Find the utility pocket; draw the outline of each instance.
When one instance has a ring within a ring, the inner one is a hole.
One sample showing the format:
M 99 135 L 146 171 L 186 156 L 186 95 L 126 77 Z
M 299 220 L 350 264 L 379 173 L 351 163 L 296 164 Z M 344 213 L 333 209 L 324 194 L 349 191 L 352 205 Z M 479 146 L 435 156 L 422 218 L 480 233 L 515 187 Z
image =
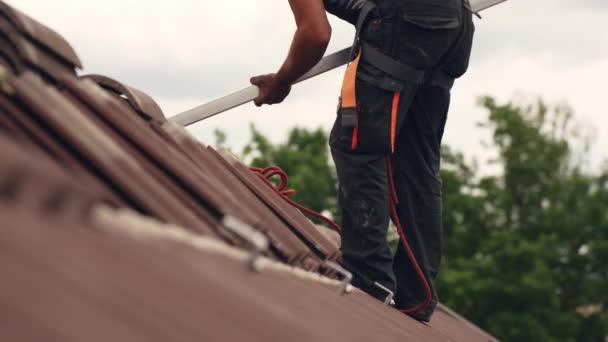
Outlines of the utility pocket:
M 357 125 L 352 138 L 352 150 L 362 153 L 387 154 L 392 152 L 391 135 L 393 105 L 395 96 L 400 96 L 398 92 L 392 91 L 379 87 L 359 78 L 356 82 L 358 101 Z M 394 124 L 396 128 L 396 120 Z
M 338 115 L 330 136 L 330 143 L 332 147 L 346 152 L 366 154 L 380 154 L 384 155 L 394 151 L 394 142 L 397 131 L 397 112 L 400 93 L 375 86 L 357 77 L 355 86 L 357 90 L 356 107 L 345 107 L 341 101 L 338 110 Z

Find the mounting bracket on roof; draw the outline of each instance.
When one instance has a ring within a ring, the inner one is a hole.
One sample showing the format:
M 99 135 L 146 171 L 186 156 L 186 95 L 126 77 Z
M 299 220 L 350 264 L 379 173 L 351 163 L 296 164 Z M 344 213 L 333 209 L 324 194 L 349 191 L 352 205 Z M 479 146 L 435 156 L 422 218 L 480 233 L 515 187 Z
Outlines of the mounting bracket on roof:
M 185 127 L 206 119 L 254 100 L 260 92 L 256 86 L 250 86 L 248 87 L 189 110 L 171 117 L 170 120 L 179 125 Z M 351 51 L 351 46 L 342 50 L 324 57 L 315 67 L 295 82 L 296 84 L 342 66 L 349 62 Z M 481 11 L 499 4 L 508 0 L 470 0 L 472 11 L 477 14 Z
M 387 293 L 387 297 L 385 299 L 384 304 L 387 305 L 391 305 L 391 306 L 395 304 L 394 300 L 394 292 L 390 290 L 381 284 L 377 282 L 375 282 L 375 286 L 381 289 Z
M 262 271 L 261 265 L 257 262 L 262 255 L 269 249 L 269 241 L 265 236 L 237 218 L 229 215 L 225 215 L 222 221 L 222 225 L 231 232 L 248 242 L 253 248 L 249 259 L 248 264 L 253 271 L 258 272 Z
M 335 271 L 344 277 L 338 291 L 338 293 L 341 295 L 347 294 L 349 291 L 350 285 L 353 278 L 353 274 L 335 262 L 331 261 L 326 261 L 325 264 L 326 267 Z

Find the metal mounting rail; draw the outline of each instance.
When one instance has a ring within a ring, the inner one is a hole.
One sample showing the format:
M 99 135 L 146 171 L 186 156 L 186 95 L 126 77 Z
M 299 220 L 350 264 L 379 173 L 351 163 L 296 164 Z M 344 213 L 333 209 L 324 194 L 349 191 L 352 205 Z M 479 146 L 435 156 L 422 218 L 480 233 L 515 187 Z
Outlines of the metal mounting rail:
M 258 87 L 253 85 L 212 101 L 172 117 L 170 120 L 179 125 L 185 127 L 195 123 L 252 101 L 259 95 Z M 350 47 L 324 57 L 319 63 L 303 76 L 294 83 L 298 83 L 317 76 L 346 64 L 348 60 L 351 48 Z
M 259 92 L 257 87 L 253 85 L 235 92 L 174 116 L 170 118 L 171 121 L 181 126 L 185 127 L 206 119 L 254 100 L 258 96 Z M 298 83 L 320 75 L 326 72 L 342 66 L 348 63 L 351 46 L 325 57 L 312 69 L 295 82 Z M 471 6 L 474 12 L 479 12 L 499 4 L 508 0 L 471 0 Z

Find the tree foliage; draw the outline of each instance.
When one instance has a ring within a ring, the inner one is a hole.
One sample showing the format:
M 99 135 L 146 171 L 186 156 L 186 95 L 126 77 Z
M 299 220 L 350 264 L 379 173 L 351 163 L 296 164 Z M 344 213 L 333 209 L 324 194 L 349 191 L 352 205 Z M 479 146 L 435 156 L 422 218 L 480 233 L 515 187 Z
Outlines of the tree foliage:
M 478 178 L 461 156 L 445 148 L 443 173 L 444 187 L 445 256 L 439 283 L 443 301 L 505 341 L 604 341 L 608 330 L 608 273 L 605 265 L 608 229 L 608 186 L 606 175 L 585 174 L 579 162 L 585 158 L 587 142 L 574 128 L 569 110 L 563 107 L 549 108 L 541 102 L 524 108 L 511 103 L 498 104 L 491 98 L 483 98 L 481 104 L 489 111 L 489 120 L 484 126 L 493 131 L 493 145 L 497 147 L 502 174 Z
M 444 207 L 444 259 L 438 281 L 439 291 L 443 302 L 504 341 L 605 341 L 608 331 L 608 209 L 608 172 L 597 174 L 582 168 L 588 153 L 586 137 L 576 130 L 568 108 L 546 106 L 542 101 L 526 106 L 509 103 L 500 104 L 488 96 L 479 102 L 489 113 L 488 120 L 481 125 L 493 133 L 492 146 L 498 151 L 497 165 L 500 170 L 496 175 L 482 176 L 477 167 L 462 155 L 445 146 L 442 152 L 442 168 Z M 335 213 L 336 176 L 329 162 L 326 133 L 321 130 L 292 129 L 286 143 L 275 145 L 252 126 L 253 138 L 242 153 L 255 166 L 278 165 L 289 173 L 292 187 L 298 191 L 295 200 L 318 211 L 329 209 Z

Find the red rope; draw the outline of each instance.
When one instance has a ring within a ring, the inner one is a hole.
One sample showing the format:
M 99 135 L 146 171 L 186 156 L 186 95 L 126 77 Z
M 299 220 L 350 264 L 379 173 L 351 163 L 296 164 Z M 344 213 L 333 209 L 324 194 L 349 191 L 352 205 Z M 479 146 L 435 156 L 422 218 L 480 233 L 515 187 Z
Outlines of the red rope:
M 289 198 L 296 193 L 294 189 L 286 189 L 289 181 L 287 174 L 282 169 L 277 166 L 272 166 L 264 168 L 251 167 L 250 170 L 256 174 L 261 179 L 289 204 L 298 209 L 304 213 L 323 221 L 339 233 L 341 231 L 340 227 L 333 221 L 325 216 L 301 205 Z M 270 180 L 273 176 L 278 176 L 280 179 L 280 183 L 275 186 Z
M 399 219 L 396 206 L 399 202 L 394 181 L 392 166 L 390 156 L 386 157 L 389 182 L 389 192 L 391 212 L 391 217 L 397 228 L 400 238 L 400 240 L 407 253 L 408 257 L 414 266 L 416 272 L 424 288 L 425 294 L 425 298 L 424 302 L 417 306 L 409 309 L 400 310 L 402 313 L 409 314 L 417 313 L 429 305 L 432 299 L 432 292 L 429 284 L 408 242 Z

